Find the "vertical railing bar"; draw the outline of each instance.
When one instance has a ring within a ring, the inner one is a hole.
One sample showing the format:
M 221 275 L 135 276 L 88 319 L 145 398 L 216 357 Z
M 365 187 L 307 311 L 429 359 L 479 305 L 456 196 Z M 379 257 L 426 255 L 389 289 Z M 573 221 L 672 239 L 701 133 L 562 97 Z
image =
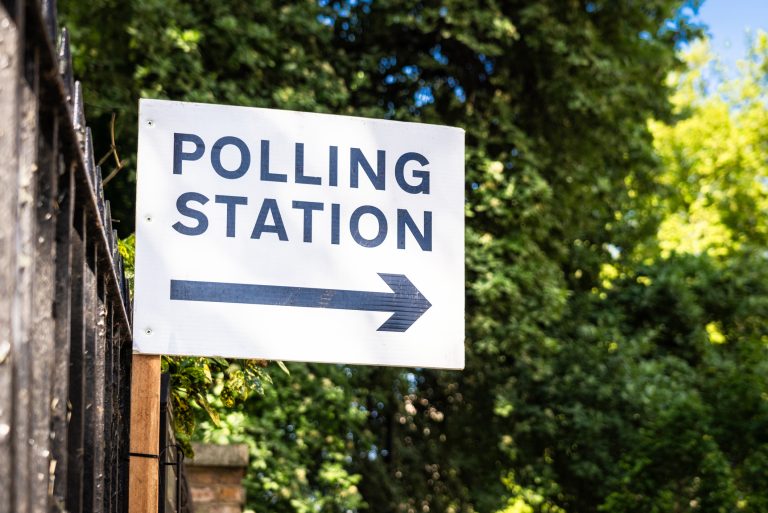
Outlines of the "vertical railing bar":
M 130 397 L 131 389 L 132 362 L 133 354 L 130 335 L 121 325 L 119 329 L 120 363 L 119 367 L 120 375 L 120 425 L 121 433 L 118 459 L 120 468 L 119 484 L 121 493 L 118 511 L 127 512 L 129 492 L 129 454 L 130 448 L 129 441 L 130 433 L 131 401 Z
M 59 166 L 61 173 L 58 179 L 60 184 L 58 201 L 59 209 L 57 224 L 56 282 L 57 286 L 55 306 L 56 330 L 55 364 L 52 382 L 52 433 L 53 439 L 52 456 L 55 461 L 52 511 L 59 512 L 64 511 L 66 504 L 69 462 L 67 449 L 68 429 L 69 382 L 70 378 L 69 368 L 71 335 L 71 315 L 72 311 L 70 277 L 73 249 L 71 231 L 74 215 L 74 181 L 70 166 L 65 164 L 63 158 L 59 155 Z
M 85 279 L 84 309 L 85 313 L 85 357 L 84 361 L 85 373 L 84 422 L 84 431 L 87 435 L 84 440 L 83 465 L 83 512 L 93 512 L 96 506 L 96 476 L 98 471 L 94 445 L 96 441 L 93 437 L 95 429 L 95 414 L 96 364 L 96 349 L 98 308 L 97 293 L 97 264 L 95 243 L 97 239 L 91 235 L 93 223 L 89 222 L 89 235 L 86 239 L 86 259 L 84 267 Z
M 59 72 L 64 86 L 66 97 L 65 99 L 71 111 L 73 109 L 74 83 L 72 65 L 72 61 L 69 32 L 66 28 L 62 28 L 59 44 L 58 53 L 58 60 Z
M 101 195 L 104 207 L 104 227 L 107 238 L 109 253 L 114 266 L 115 261 L 115 257 L 114 253 L 116 248 L 116 239 L 113 232 L 111 206 L 109 200 L 104 200 L 103 190 Z
M 120 299 L 125 303 L 125 277 L 124 273 L 122 256 L 119 251 L 119 242 L 117 232 L 113 231 L 114 235 L 113 235 L 116 241 L 115 246 L 115 251 L 113 252 L 116 270 L 118 278 L 118 285 L 121 297 Z
M 34 451 L 29 441 L 33 436 L 34 419 L 31 413 L 32 357 L 33 317 L 33 277 L 36 269 L 35 252 L 36 226 L 36 185 L 35 174 L 37 163 L 38 129 L 38 51 L 34 45 L 27 45 L 19 55 L 23 56 L 20 86 L 18 187 L 16 244 L 14 249 L 17 255 L 16 286 L 13 296 L 12 319 L 12 341 L 14 354 L 12 395 L 13 399 L 13 420 L 12 429 L 15 482 L 13 490 L 13 511 L 25 512 L 33 502 L 34 485 L 31 472 L 34 466 Z
M 0 132 L 4 134 L 0 139 L 0 218 L 4 220 L 0 225 L 0 287 L 5 293 L 0 299 L 0 390 L 7 391 L 0 394 L 0 461 L 6 462 L 0 466 L 0 512 L 12 511 L 13 491 L 16 486 L 13 452 L 13 394 L 6 392 L 13 390 L 13 363 L 16 359 L 12 343 L 13 294 L 16 289 L 17 254 L 15 250 L 17 205 L 18 201 L 18 152 L 20 57 L 23 53 L 21 35 L 17 25 L 23 5 L 21 1 L 15 4 L 15 12 L 7 12 L 8 4 L 0 3 L 0 57 L 6 64 L 0 68 Z
M 82 151 L 85 147 L 85 129 L 84 106 L 82 85 L 79 81 L 75 81 L 74 86 L 74 92 L 72 118 L 72 125 Z
M 84 162 L 87 176 L 90 181 L 89 185 L 93 191 L 96 191 L 95 187 L 96 185 L 95 161 L 93 143 L 91 128 L 86 126 L 85 130 L 84 151 L 83 155 L 85 160 Z M 98 202 L 98 195 L 97 200 Z
M 35 188 L 36 232 L 35 241 L 35 271 L 32 277 L 32 333 L 30 344 L 31 363 L 30 367 L 31 387 L 29 392 L 31 421 L 30 456 L 31 503 L 33 511 L 43 511 L 47 509 L 49 496 L 52 492 L 51 474 L 51 381 L 54 365 L 55 341 L 54 304 L 56 292 L 55 282 L 56 272 L 55 266 L 56 256 L 55 252 L 56 220 L 55 200 L 57 195 L 57 159 L 55 155 L 57 130 L 55 116 L 45 101 L 39 101 L 37 112 L 37 161 L 34 176 Z M 38 72 L 35 72 L 37 82 L 34 87 L 37 99 L 41 97 Z M 39 58 L 36 58 L 35 68 L 39 70 Z
M 120 441 L 119 416 L 119 390 L 118 386 L 119 358 L 119 350 L 115 320 L 115 307 L 109 302 L 108 317 L 107 344 L 108 354 L 107 358 L 108 368 L 106 374 L 109 378 L 109 418 L 108 440 Z M 117 495 L 119 491 L 119 443 L 108 444 L 109 454 L 107 470 L 109 474 L 109 481 L 108 496 L 109 501 L 107 511 L 111 513 L 118 511 Z
M 70 420 L 68 430 L 68 466 L 66 508 L 69 513 L 85 513 L 83 507 L 83 471 L 85 420 L 85 356 L 86 316 L 85 299 L 86 293 L 85 280 L 87 264 L 86 259 L 86 244 L 87 230 L 84 212 L 81 207 L 74 211 L 74 224 L 71 229 L 71 250 L 72 254 L 71 267 L 71 319 L 70 323 L 71 343 L 69 366 L 68 407 L 70 411 Z M 77 198 L 77 189 L 75 184 L 73 200 Z
M 94 176 L 94 182 L 97 204 L 98 211 L 102 227 L 106 226 L 105 211 L 105 202 L 103 190 L 101 167 L 95 164 L 93 172 Z M 110 238 L 111 232 L 105 232 L 108 243 Z
M 52 114 L 56 127 L 54 156 L 57 160 L 58 206 L 59 211 L 56 222 L 56 291 L 54 316 L 56 324 L 53 374 L 51 390 L 51 408 L 52 412 L 51 433 L 52 440 L 53 482 L 50 509 L 51 513 L 59 513 L 65 511 L 68 482 L 68 455 L 69 369 L 71 334 L 71 287 L 69 281 L 72 262 L 72 225 L 74 221 L 74 179 L 71 166 L 64 160 L 60 145 L 60 123 L 69 121 L 62 117 L 60 110 Z M 69 32 L 62 28 L 58 49 L 58 71 L 64 85 L 68 109 L 71 113 L 74 90 Z
M 106 393 L 105 374 L 105 359 L 107 308 L 105 300 L 105 283 L 106 273 L 98 262 L 96 268 L 96 294 L 95 298 L 96 304 L 96 328 L 94 334 L 94 352 L 93 356 L 94 366 L 93 372 L 94 384 L 93 407 L 93 428 L 92 437 L 101 443 L 94 443 L 94 513 L 104 512 L 105 474 L 106 470 L 104 453 L 107 442 L 104 438 L 105 428 L 105 397 Z
M 57 11 L 56 0 L 42 0 L 42 12 L 46 30 L 50 41 L 54 42 L 56 41 L 57 25 Z
M 102 512 L 108 513 L 112 510 L 110 500 L 112 484 L 112 449 L 113 445 L 112 430 L 112 392 L 111 379 L 112 367 L 110 341 L 111 343 L 111 305 L 102 299 L 104 310 L 103 332 L 104 336 L 102 367 L 104 379 L 103 388 L 102 419 L 102 432 L 96 434 L 104 439 L 102 461 L 103 479 Z
M 113 357 L 111 344 L 112 342 L 112 308 L 110 304 L 106 302 L 104 304 L 106 309 L 105 316 L 104 371 L 104 416 L 102 436 L 107 443 L 104 444 L 103 468 L 104 472 L 103 510 L 106 513 L 112 512 L 111 500 L 113 479 L 112 480 L 113 468 L 113 443 L 109 443 L 114 441 L 113 424 L 114 415 L 113 414 Z

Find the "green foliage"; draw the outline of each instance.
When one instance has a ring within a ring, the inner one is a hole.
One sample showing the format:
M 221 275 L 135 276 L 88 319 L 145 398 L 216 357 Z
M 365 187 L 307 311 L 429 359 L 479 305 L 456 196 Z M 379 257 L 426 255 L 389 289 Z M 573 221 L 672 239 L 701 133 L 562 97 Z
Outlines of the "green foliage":
M 604 511 L 765 511 L 766 499 L 764 484 L 757 484 L 755 461 L 761 460 L 768 421 L 768 329 L 764 321 L 768 312 L 768 278 L 766 260 L 765 218 L 768 211 L 768 149 L 764 135 L 768 126 L 768 106 L 765 101 L 768 36 L 759 34 L 749 59 L 741 63 L 741 77 L 715 87 L 704 79 L 714 66 L 704 42 L 694 45 L 686 56 L 691 68 L 670 78 L 678 88 L 672 100 L 681 119 L 672 124 L 651 122 L 656 148 L 665 165 L 659 181 L 676 189 L 657 204 L 668 214 L 659 229 L 657 253 L 650 260 L 647 250 L 635 256 L 649 262 L 624 275 L 608 298 L 621 304 L 633 333 L 646 333 L 652 343 L 641 356 L 644 360 L 632 377 L 633 393 L 640 393 L 639 423 L 631 438 L 631 449 L 622 455 L 620 479 L 603 506 Z
M 135 273 L 135 234 L 132 234 L 124 239 L 118 239 L 118 250 L 123 260 L 123 265 L 125 277 L 127 282 L 131 299 L 133 296 L 133 292 Z
M 350 470 L 351 459 L 371 445 L 364 428 L 369 414 L 349 381 L 354 370 L 348 368 L 304 365 L 290 365 L 290 373 L 276 374 L 274 385 L 265 389 L 263 396 L 251 399 L 235 410 L 227 409 L 218 427 L 209 421 L 203 423 L 204 440 L 220 443 L 243 442 L 248 444 L 251 455 L 249 477 L 246 481 L 249 506 L 256 511 L 312 513 L 358 511 L 366 506 L 358 486 L 363 476 Z
M 758 33 L 750 58 L 740 62 L 741 72 L 739 78 L 720 84 L 712 94 L 702 97 L 699 91 L 714 88 L 705 78 L 718 68 L 704 41 L 692 46 L 687 55 L 691 68 L 684 73 L 672 75 L 671 81 L 677 83 L 677 91 L 673 98 L 675 110 L 687 117 L 672 125 L 655 122 L 650 125 L 656 138 L 655 145 L 665 164 L 664 181 L 675 187 L 675 194 L 668 199 L 670 215 L 661 227 L 660 243 L 665 256 L 673 251 L 701 253 L 705 251 L 715 256 L 752 247 L 766 247 L 768 243 L 768 199 L 766 193 L 766 168 L 768 128 L 768 110 L 765 105 L 766 77 L 765 63 L 768 52 L 768 34 Z
M 172 389 L 171 400 L 174 413 L 174 426 L 177 436 L 187 449 L 191 448 L 188 443 L 195 431 L 197 421 L 202 418 L 208 419 L 216 426 L 221 426 L 220 409 L 230 409 L 247 400 L 251 393 L 264 394 L 264 383 L 272 384 L 271 376 L 266 370 L 267 362 L 262 360 L 228 360 L 221 358 L 180 357 L 164 356 L 162 360 L 162 371 L 169 374 Z

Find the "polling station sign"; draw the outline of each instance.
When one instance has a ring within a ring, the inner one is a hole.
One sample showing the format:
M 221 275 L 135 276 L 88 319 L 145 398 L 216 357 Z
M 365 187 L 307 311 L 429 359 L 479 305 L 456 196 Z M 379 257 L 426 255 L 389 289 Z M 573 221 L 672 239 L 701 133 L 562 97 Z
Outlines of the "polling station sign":
M 455 368 L 464 367 L 464 131 L 458 128 L 322 114 L 144 99 L 140 104 L 137 197 L 134 350 L 140 353 L 254 358 L 315 362 Z

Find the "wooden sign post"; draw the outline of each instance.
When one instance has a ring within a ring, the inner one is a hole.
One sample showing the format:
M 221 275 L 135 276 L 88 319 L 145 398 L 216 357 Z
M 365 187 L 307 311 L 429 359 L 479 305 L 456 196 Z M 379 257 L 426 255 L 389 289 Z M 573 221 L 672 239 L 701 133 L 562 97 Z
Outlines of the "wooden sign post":
M 132 362 L 131 397 L 129 484 L 129 513 L 158 513 L 159 476 L 160 398 L 160 356 L 134 354 Z

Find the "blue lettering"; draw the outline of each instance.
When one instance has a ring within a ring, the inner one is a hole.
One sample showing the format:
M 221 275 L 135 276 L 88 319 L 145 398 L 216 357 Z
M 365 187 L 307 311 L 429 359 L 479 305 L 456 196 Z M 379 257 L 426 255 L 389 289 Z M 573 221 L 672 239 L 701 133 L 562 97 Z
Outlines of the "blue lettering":
M 177 200 L 176 205 L 178 212 L 182 215 L 197 220 L 197 225 L 193 227 L 186 226 L 180 222 L 176 222 L 172 226 L 176 231 L 182 234 L 192 236 L 200 235 L 206 231 L 208 226 L 208 219 L 203 213 L 188 206 L 188 202 L 196 202 L 202 205 L 206 204 L 209 200 L 206 196 L 195 192 L 188 192 L 180 195 Z
M 405 229 L 407 227 L 423 251 L 432 251 L 432 212 L 428 211 L 424 211 L 424 216 L 423 231 L 419 231 L 415 222 L 410 215 L 407 210 L 401 209 L 397 209 L 397 245 L 398 249 L 405 249 Z
M 274 233 L 278 235 L 279 240 L 284 241 L 288 240 L 283 221 L 275 199 L 267 198 L 264 200 L 251 235 L 251 239 L 260 239 L 262 233 Z M 267 217 L 270 213 L 275 224 L 270 225 L 266 225 Z
M 287 182 L 287 174 L 273 173 L 269 171 L 269 164 L 270 140 L 262 140 L 261 145 L 260 177 L 262 181 L 283 182 Z
M 386 155 L 383 150 L 377 150 L 377 169 L 375 173 L 372 167 L 359 148 L 351 148 L 350 153 L 350 186 L 353 188 L 359 188 L 359 168 L 362 167 L 372 184 L 376 190 L 385 190 L 385 159 Z
M 216 141 L 211 151 L 211 163 L 216 173 L 224 178 L 231 179 L 236 179 L 242 177 L 248 170 L 250 166 L 250 152 L 246 144 L 239 138 L 232 136 L 225 136 Z M 241 156 L 241 161 L 239 167 L 233 170 L 227 170 L 223 166 L 220 159 L 222 149 L 227 145 L 233 145 L 239 149 Z
M 321 178 L 312 176 L 304 176 L 304 143 L 295 143 L 295 182 L 301 184 L 321 185 Z
M 350 219 L 350 231 L 353 238 L 358 244 L 364 247 L 377 247 L 385 240 L 387 233 L 387 221 L 382 211 L 375 207 L 367 204 L 356 209 L 353 213 Z M 372 239 L 366 239 L 360 234 L 359 227 L 360 218 L 365 214 L 371 214 L 376 218 L 379 226 L 377 235 Z
M 312 212 L 317 210 L 322 211 L 324 207 L 323 203 L 300 201 L 293 201 L 292 206 L 296 209 L 302 209 L 304 212 L 304 229 L 303 242 L 312 242 Z
M 329 185 L 336 187 L 338 184 L 338 146 L 330 146 L 329 153 Z
M 335 245 L 340 245 L 340 205 L 332 202 L 331 207 L 331 220 L 332 224 L 331 229 L 331 243 Z
M 247 198 L 239 196 L 217 195 L 215 197 L 215 202 L 219 204 L 226 204 L 227 208 L 226 221 L 226 237 L 235 237 L 236 219 L 236 205 L 247 205 Z
M 174 146 L 173 169 L 173 174 L 182 174 L 182 162 L 185 160 L 193 161 L 198 160 L 203 156 L 205 148 L 203 140 L 198 136 L 194 134 L 178 133 L 174 133 Z M 195 149 L 191 152 L 183 152 L 183 142 L 190 142 L 195 145 Z
M 404 173 L 404 169 L 406 164 L 413 161 L 422 166 L 428 165 L 429 161 L 421 154 L 414 152 L 409 152 L 402 155 L 398 160 L 395 167 L 395 174 L 397 182 L 401 189 L 406 192 L 412 194 L 429 194 L 429 189 L 430 183 L 429 179 L 430 175 L 428 171 L 422 170 L 412 170 L 413 176 L 421 180 L 417 185 L 411 185 L 405 180 Z

